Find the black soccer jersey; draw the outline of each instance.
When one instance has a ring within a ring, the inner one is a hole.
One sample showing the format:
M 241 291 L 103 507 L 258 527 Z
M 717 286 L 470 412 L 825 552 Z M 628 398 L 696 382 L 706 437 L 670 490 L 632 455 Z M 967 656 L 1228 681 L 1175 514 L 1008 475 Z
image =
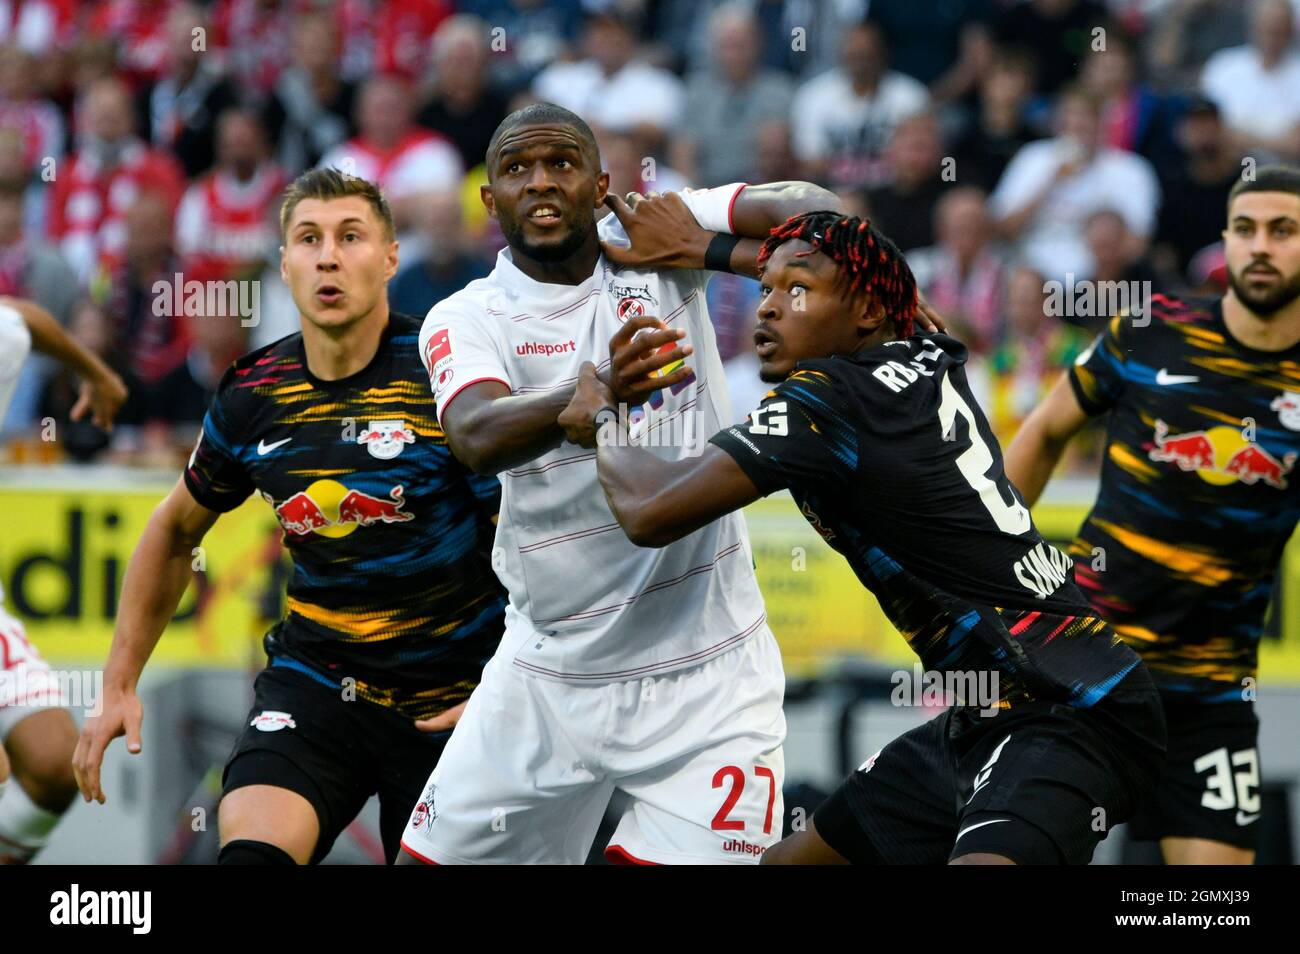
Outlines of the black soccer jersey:
M 800 362 L 795 371 L 772 390 L 745 423 L 720 432 L 710 440 L 730 454 L 764 494 L 788 487 L 800 511 L 827 542 L 843 555 L 929 670 L 967 673 L 996 670 L 1003 704 L 1025 699 L 1056 699 L 1087 707 L 1097 702 L 1140 661 L 1095 613 L 1072 581 L 1070 558 L 1043 541 L 1018 493 L 1005 477 L 1000 449 L 968 387 L 964 370 L 966 348 L 946 335 L 932 335 L 890 342 L 853 355 Z
M 504 597 L 486 558 L 500 491 L 496 479 L 471 473 L 451 455 L 417 351 L 419 320 L 393 314 L 371 363 L 347 379 L 319 380 L 307 369 L 301 334 L 292 335 L 239 359 L 222 378 L 185 475 L 186 485 L 199 504 L 219 512 L 230 511 L 256 490 L 274 509 L 295 567 L 288 588 L 287 617 L 266 638 L 273 665 L 290 665 L 327 684 L 355 690 L 358 697 L 395 708 L 413 718 L 425 718 L 467 699 L 503 631 Z
M 1187 302 L 1156 294 L 1146 325 L 1118 316 L 1069 372 L 1077 399 L 1088 414 L 1110 413 L 1099 495 L 1074 544 L 1077 581 L 1093 604 L 1143 657 L 1162 692 L 1196 702 L 1241 702 L 1245 679 L 1256 675 L 1258 645 L 1281 554 L 1300 517 L 1300 480 L 1292 471 L 1300 453 L 1300 345 L 1283 352 L 1260 352 L 1236 341 L 1225 326 L 1220 302 Z

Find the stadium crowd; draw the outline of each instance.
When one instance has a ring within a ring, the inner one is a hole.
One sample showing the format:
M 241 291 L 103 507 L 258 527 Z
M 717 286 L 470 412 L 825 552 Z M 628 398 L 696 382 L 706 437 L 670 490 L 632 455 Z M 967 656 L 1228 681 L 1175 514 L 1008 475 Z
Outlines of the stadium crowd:
M 511 109 L 540 98 L 574 109 L 595 127 L 613 191 L 663 191 L 744 181 L 807 179 L 830 186 L 902 247 L 928 299 L 971 350 L 971 383 L 1004 443 L 1108 314 L 1057 316 L 1048 291 L 1053 282 L 1151 282 L 1156 290 L 1214 294 L 1226 285 L 1220 238 L 1227 192 L 1243 171 L 1276 159 L 1300 161 L 1300 0 L 425 0 L 0 0 L 0 293 L 36 299 L 126 379 L 132 396 L 113 435 L 67 419 L 77 385 L 40 360 L 30 361 L 0 436 L 0 461 L 107 461 L 171 467 L 189 452 L 212 390 L 234 356 L 297 330 L 298 318 L 278 270 L 280 190 L 300 171 L 324 163 L 379 182 L 393 207 L 404 264 L 389 288 L 394 309 L 415 315 L 489 270 L 503 241 L 478 202 L 484 153 L 493 129 Z M 739 417 L 762 398 L 750 333 L 759 286 L 746 278 L 721 274 L 710 284 L 710 305 Z M 176 286 L 233 280 L 255 284 L 256 318 L 185 313 Z

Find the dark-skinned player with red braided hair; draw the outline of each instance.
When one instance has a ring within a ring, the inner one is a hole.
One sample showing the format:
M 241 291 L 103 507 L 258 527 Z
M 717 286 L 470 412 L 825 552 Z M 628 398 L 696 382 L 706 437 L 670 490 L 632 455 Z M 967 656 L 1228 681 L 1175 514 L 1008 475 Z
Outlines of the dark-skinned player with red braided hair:
M 966 347 L 944 334 L 913 334 L 918 295 L 911 270 L 893 243 L 863 220 L 830 211 L 796 216 L 771 232 L 758 254 L 761 292 L 755 341 L 762 379 L 774 386 L 745 422 L 714 434 L 700 455 L 667 462 L 631 441 L 613 395 L 588 363 L 560 423 L 575 437 L 595 424 L 598 476 L 613 514 L 635 544 L 658 548 L 782 488 L 828 544 L 843 555 L 924 664 L 946 687 L 963 687 L 944 714 L 903 735 L 866 760 L 816 812 L 809 826 L 767 850 L 763 863 L 1086 863 L 1109 829 L 1127 819 L 1155 784 L 1166 740 L 1157 690 L 1141 661 L 1093 611 L 1073 581 L 1068 557 L 1045 542 L 1003 470 L 1001 451 L 965 379 Z M 630 377 L 655 364 L 626 328 L 611 343 L 612 373 Z

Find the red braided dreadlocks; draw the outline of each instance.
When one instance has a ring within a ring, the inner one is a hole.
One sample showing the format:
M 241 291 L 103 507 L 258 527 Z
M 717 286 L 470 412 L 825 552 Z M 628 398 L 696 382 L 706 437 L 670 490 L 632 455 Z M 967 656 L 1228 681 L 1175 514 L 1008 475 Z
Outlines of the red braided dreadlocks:
M 891 240 L 873 228 L 868 220 L 831 211 L 816 211 L 794 216 L 772 230 L 760 249 L 757 260 L 760 271 L 779 246 L 790 240 L 802 240 L 812 245 L 812 251 L 798 254 L 804 255 L 821 252 L 836 262 L 849 280 L 850 293 L 864 289 L 881 304 L 892 322 L 897 336 L 901 338 L 911 336 L 917 305 L 917 291 L 914 277 L 902 254 Z

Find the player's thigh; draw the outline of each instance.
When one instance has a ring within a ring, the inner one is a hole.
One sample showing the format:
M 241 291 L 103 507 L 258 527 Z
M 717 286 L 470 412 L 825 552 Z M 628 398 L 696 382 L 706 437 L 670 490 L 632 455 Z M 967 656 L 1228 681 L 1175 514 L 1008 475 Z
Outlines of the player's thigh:
M 956 745 L 960 750 L 957 770 L 962 811 L 951 858 L 974 854 L 1001 855 L 1018 864 L 1087 864 L 1096 846 L 1113 827 L 1128 820 L 1158 775 L 1164 729 L 1157 697 L 1083 709 L 1060 703 L 1024 703 L 981 724 L 979 714 L 966 712 Z M 1154 740 L 1148 745 L 1138 745 L 1140 739 Z
M 1257 716 L 1250 704 L 1202 705 L 1167 705 L 1168 750 L 1160 780 L 1153 794 L 1144 801 L 1129 826 L 1129 835 L 1138 840 L 1160 840 L 1167 864 L 1248 863 L 1256 851 L 1261 810 Z
M 288 805 L 308 804 L 316 816 L 317 836 L 308 860 L 316 863 L 328 853 L 337 837 L 356 816 L 375 789 L 377 773 L 374 748 L 367 736 L 358 730 L 350 708 L 370 704 L 359 700 L 345 701 L 340 693 L 291 668 L 268 668 L 256 679 L 254 703 L 223 774 L 222 816 L 242 826 L 257 824 L 247 819 L 269 803 L 257 795 L 236 795 L 245 788 L 281 790 L 296 795 L 298 799 L 282 799 Z M 233 798 L 239 814 L 227 816 L 226 801 Z M 223 826 L 224 841 L 244 837 Z
M 5 748 L 10 758 L 12 775 L 35 804 L 49 811 L 60 812 L 67 808 L 75 796 L 77 788 L 71 764 L 78 736 L 76 726 L 69 711 L 62 708 L 43 708 L 35 710 L 14 724 L 5 740 Z
M 957 829 L 959 805 L 953 755 L 947 743 L 948 712 L 902 734 L 867 759 L 815 810 L 812 820 L 820 839 L 837 854 L 854 864 L 940 864 L 948 858 Z
M 1255 851 L 1222 842 L 1199 838 L 1163 838 L 1160 843 L 1163 858 L 1167 865 L 1250 865 L 1254 863 Z
M 268 843 L 285 851 L 296 863 L 305 865 L 313 861 L 320 834 L 320 828 L 316 808 L 298 792 L 266 784 L 253 784 L 234 789 L 223 796 L 220 804 L 218 821 L 221 846 L 233 841 L 248 840 Z
M 784 743 L 786 726 L 782 707 L 784 680 L 775 639 L 766 630 L 753 636 L 746 644 L 694 668 L 611 687 L 621 699 L 610 743 L 617 784 L 631 799 L 605 852 L 611 860 L 630 863 L 754 863 L 781 837 L 783 821 Z
M 400 842 L 404 851 L 419 860 L 439 864 L 583 863 L 614 788 L 600 770 L 593 734 L 609 723 L 608 687 L 575 686 L 539 679 L 520 672 L 507 658 L 495 657 L 490 661 L 410 814 Z

